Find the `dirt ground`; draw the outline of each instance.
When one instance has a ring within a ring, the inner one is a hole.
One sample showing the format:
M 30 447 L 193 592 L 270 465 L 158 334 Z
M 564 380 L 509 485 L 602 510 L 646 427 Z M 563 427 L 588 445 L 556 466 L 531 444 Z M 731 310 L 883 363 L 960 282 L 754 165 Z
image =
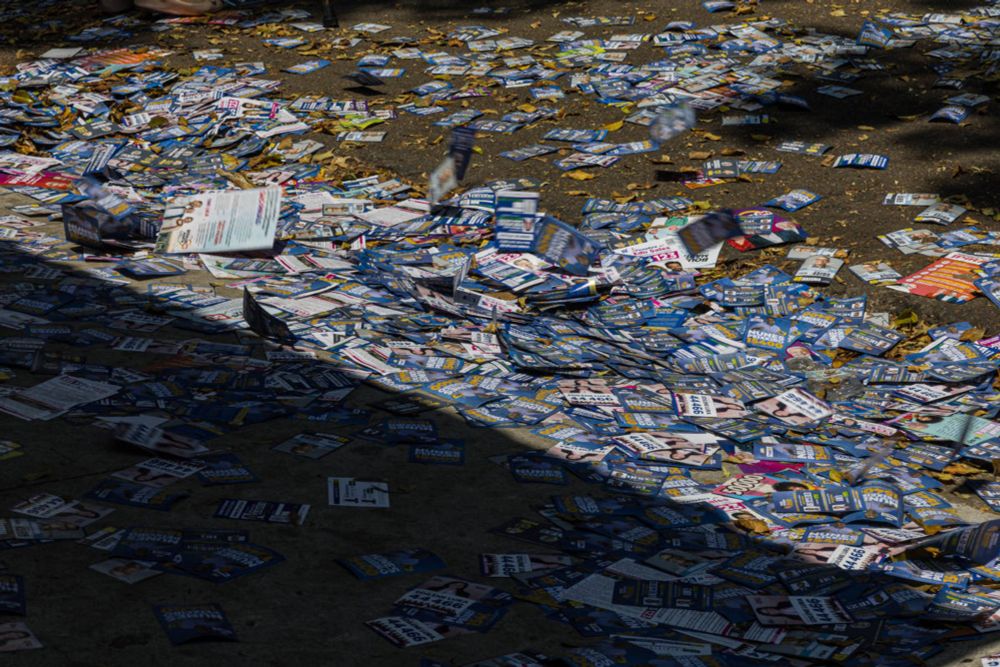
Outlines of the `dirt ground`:
M 528 647 L 552 654 L 586 642 L 565 626 L 546 619 L 535 607 L 520 602 L 495 629 L 404 651 L 394 648 L 362 624 L 385 613 L 400 594 L 427 576 L 418 574 L 372 582 L 356 581 L 334 559 L 407 547 L 425 547 L 444 557 L 450 574 L 479 580 L 477 554 L 519 552 L 523 547 L 488 531 L 511 517 L 527 516 L 551 494 L 591 490 L 575 478 L 567 488 L 519 484 L 488 458 L 536 444 L 526 432 L 469 428 L 452 410 L 433 413 L 444 436 L 466 439 L 468 450 L 464 467 L 407 464 L 405 449 L 356 442 L 317 462 L 271 452 L 272 445 L 314 425 L 294 420 L 278 420 L 241 430 L 213 443 L 216 448 L 232 448 L 262 480 L 238 491 L 240 495 L 314 505 L 307 521 L 300 528 L 228 522 L 210 517 L 219 499 L 233 496 L 233 489 L 183 482 L 172 488 L 192 494 L 168 513 L 118 507 L 108 520 L 114 526 L 144 525 L 177 528 L 249 528 L 252 541 L 280 551 L 288 561 L 263 573 L 221 585 L 166 575 L 129 587 L 87 568 L 103 555 L 70 541 L 0 552 L 0 561 L 28 582 L 28 624 L 46 646 L 43 650 L 3 655 L 3 665 L 111 665 L 292 665 L 379 666 L 416 665 L 422 655 L 454 666 Z M 851 261 L 887 260 L 904 276 L 929 262 L 925 256 L 899 254 L 876 241 L 876 235 L 911 225 L 913 208 L 881 205 L 888 192 L 927 192 L 960 198 L 971 211 L 959 224 L 1000 231 L 1000 151 L 996 104 L 960 125 L 926 123 L 923 117 L 954 92 L 936 89 L 923 44 L 884 55 L 886 69 L 851 84 L 866 95 L 840 101 L 814 93 L 817 82 L 806 69 L 788 71 L 789 90 L 812 102 L 813 112 L 778 111 L 775 124 L 754 128 L 721 128 L 719 112 L 701 113 L 696 131 L 665 144 L 659 153 L 631 157 L 581 183 L 564 177 L 545 160 L 514 163 L 497 156 L 499 152 L 532 143 L 551 127 L 598 128 L 622 119 L 621 111 L 574 97 L 563 118 L 511 135 L 481 134 L 466 185 L 499 178 L 528 177 L 542 181 L 542 207 L 565 220 L 578 220 L 585 197 L 686 195 L 718 207 L 751 207 L 797 187 L 823 194 L 823 201 L 793 215 L 819 243 L 851 250 Z M 513 12 L 501 18 L 472 16 L 468 11 L 480 2 L 338 2 L 341 25 L 370 21 L 394 26 L 379 38 L 400 34 L 426 37 L 460 24 L 501 25 L 512 35 L 540 39 L 568 27 L 558 19 L 566 15 L 633 14 L 654 17 L 631 28 L 588 28 L 588 36 L 648 30 L 677 19 L 706 25 L 731 19 L 707 13 L 695 0 L 632 2 L 510 2 Z M 79 498 L 103 476 L 138 459 L 102 430 L 59 420 L 43 424 L 0 418 L 3 438 L 23 443 L 27 455 L 0 463 L 0 508 L 42 491 Z M 135 42 L 174 48 L 171 65 L 194 67 L 191 50 L 222 48 L 228 62 L 263 60 L 288 95 L 306 92 L 341 97 L 359 52 L 318 49 L 315 56 L 335 60 L 330 67 L 302 77 L 279 72 L 307 57 L 267 46 L 237 30 L 192 24 L 162 34 L 140 33 Z M 973 4 L 954 0 L 762 0 L 755 15 L 785 18 L 794 25 L 840 35 L 855 35 L 865 13 L 883 9 L 912 12 L 953 11 Z M 422 184 L 443 153 L 443 131 L 422 118 L 405 114 L 388 125 L 386 142 L 337 148 L 360 162 Z M 997 307 L 983 298 L 958 306 L 864 285 L 844 269 L 828 294 L 868 294 L 871 310 L 900 314 L 911 309 L 926 323 L 968 321 L 992 334 L 1000 333 Z M 241 641 L 171 647 L 149 609 L 159 602 L 218 602 L 226 611 Z M 707 151 L 716 156 L 737 150 L 751 159 L 784 161 L 778 174 L 692 191 L 671 180 L 671 172 L 701 165 L 690 153 Z M 388 480 L 393 504 L 387 511 L 326 508 L 324 478 L 335 475 Z M 783 138 L 832 144 L 834 154 L 861 152 L 890 156 L 887 170 L 831 169 L 819 158 L 776 153 L 772 147 Z M 8 43 L 0 53 L 1 69 L 62 43 L 14 24 L 0 28 Z M 956 667 L 1000 648 L 1000 640 L 951 646 L 931 664 Z M 470 106 L 502 115 L 528 99 L 522 91 L 469 101 Z M 397 104 L 406 90 L 424 79 L 409 76 L 387 82 L 385 96 L 369 100 L 375 108 Z M 142 355 L 87 354 L 90 362 L 140 366 Z M 726 249 L 720 264 L 727 272 L 757 260 Z M 644 128 L 626 125 L 613 136 L 619 142 L 645 139 Z M 386 396 L 365 386 L 351 396 L 361 406 Z M 90 3 L 64 3 L 82 21 L 92 20 Z M 184 340 L 192 333 L 167 328 L 157 338 Z M 32 385 L 43 377 L 19 372 L 15 385 Z M 768 258 L 788 271 L 797 263 L 782 259 L 783 251 Z M 640 63 L 654 51 L 648 44 L 633 58 Z M 19 199 L 13 196 L 0 199 L 0 214 Z M 330 147 L 339 146 L 331 136 L 313 134 Z M 969 509 L 971 519 L 989 516 Z M 4 276 L 7 286 L 21 278 Z

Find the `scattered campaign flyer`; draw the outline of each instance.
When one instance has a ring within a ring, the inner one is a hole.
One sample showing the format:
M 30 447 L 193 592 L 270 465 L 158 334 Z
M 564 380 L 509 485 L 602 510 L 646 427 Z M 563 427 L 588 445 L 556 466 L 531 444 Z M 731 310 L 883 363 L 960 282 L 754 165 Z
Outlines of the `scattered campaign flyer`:
M 274 450 L 311 459 L 319 459 L 337 450 L 349 442 L 348 438 L 327 433 L 309 432 L 297 434 L 272 448 Z
M 12 652 L 43 648 L 42 644 L 24 622 L 7 622 L 5 623 L 0 623 L 0 652 Z
M 222 499 L 219 504 L 213 516 L 220 518 L 226 518 L 249 521 L 259 521 L 271 523 L 302 525 L 306 518 L 310 509 L 310 505 L 304 504 L 254 500 L 230 499 Z
M 483 576 L 501 578 L 534 573 L 539 574 L 550 570 L 563 568 L 573 563 L 573 559 L 568 556 L 553 554 L 534 554 L 512 553 L 498 554 L 491 553 L 487 554 L 480 554 L 480 571 Z
M 0 398 L 0 411 L 27 421 L 41 420 L 46 421 L 64 414 L 77 405 L 87 403 L 114 395 L 121 389 L 118 385 L 91 380 L 70 375 L 61 375 L 28 388 L 20 390 Z
M 421 621 L 403 616 L 389 616 L 374 619 L 365 623 L 368 627 L 399 648 L 406 648 L 431 643 L 445 638 L 429 625 Z
M 766 626 L 775 625 L 830 625 L 849 622 L 853 620 L 834 598 L 819 596 L 790 596 L 760 595 L 747 598 L 759 623 Z
M 115 431 L 115 437 L 121 441 L 152 452 L 158 454 L 167 454 L 182 458 L 191 458 L 203 456 L 210 453 L 209 449 L 193 438 L 185 436 L 173 431 L 140 423 L 123 423 Z
M 282 198 L 282 190 L 278 186 L 258 189 L 210 191 L 191 196 L 175 197 L 168 202 L 157 240 L 157 251 L 166 254 L 204 253 L 220 253 L 270 249 L 273 245 Z
M 158 458 L 146 460 L 126 469 L 112 473 L 111 477 L 152 487 L 162 488 L 198 473 L 204 466 L 198 463 L 174 461 Z
M 815 255 L 806 259 L 794 275 L 793 281 L 818 285 L 828 285 L 834 278 L 844 263 L 842 259 L 820 255 Z
M 536 226 L 531 251 L 539 257 L 571 274 L 580 276 L 586 275 L 589 268 L 596 260 L 600 249 L 600 245 L 573 227 L 551 217 L 544 217 Z
M 861 280 L 870 284 L 885 284 L 892 283 L 899 279 L 901 275 L 887 263 L 873 261 L 850 266 L 849 269 L 853 273 Z
M 775 396 L 755 404 L 755 408 L 762 411 L 783 422 L 793 426 L 802 426 L 815 423 L 833 414 L 833 410 L 824 402 L 802 389 L 794 388 Z
M 23 577 L 11 574 L 0 573 L 0 614 L 25 616 L 26 612 L 26 601 L 24 581 Z
M 931 264 L 908 276 L 902 278 L 888 288 L 951 303 L 964 303 L 974 298 L 980 292 L 975 283 L 980 277 L 978 269 L 989 260 L 985 257 L 957 252 L 951 252 Z
M 723 210 L 695 218 L 692 222 L 680 229 L 676 233 L 683 243 L 689 254 L 693 256 L 702 253 L 708 248 L 716 245 L 725 240 L 743 235 L 740 225 L 731 210 Z
M 153 486 L 112 478 L 108 478 L 101 481 L 86 494 L 87 498 L 98 501 L 161 511 L 169 511 L 174 505 L 187 497 L 188 493 L 171 493 Z
M 154 614 L 167 634 L 169 641 L 175 645 L 198 641 L 238 641 L 235 632 L 221 607 L 216 604 L 186 604 L 182 605 L 158 604 L 153 607 Z
M 924 664 L 947 642 L 1000 630 L 1000 519 L 982 520 L 1000 507 L 992 466 L 1000 459 L 999 340 L 986 299 L 1000 306 L 1000 240 L 986 187 L 992 155 L 954 151 L 937 194 L 885 192 L 905 185 L 913 155 L 852 153 L 885 127 L 882 106 L 866 104 L 899 56 L 929 62 L 934 78 L 893 109 L 936 144 L 983 135 L 997 71 L 997 2 L 866 16 L 858 36 L 789 25 L 781 7 L 755 21 L 750 0 L 702 0 L 665 17 L 608 4 L 621 15 L 577 15 L 570 6 L 528 38 L 530 16 L 506 7 L 468 7 L 469 19 L 432 26 L 429 40 L 404 25 L 361 24 L 339 37 L 299 8 L 242 8 L 195 20 L 128 15 L 64 30 L 43 11 L 43 33 L 96 48 L 18 54 L 0 74 L 0 182 L 23 200 L 0 218 L 0 263 L 10 285 L 0 297 L 2 411 L 46 422 L 65 443 L 0 442 L 0 463 L 17 486 L 0 521 L 0 548 L 18 568 L 72 540 L 99 560 L 81 575 L 106 588 L 109 603 L 134 596 L 116 583 L 185 590 L 261 574 L 285 558 L 257 541 L 296 531 L 310 506 L 266 500 L 283 483 L 313 479 L 296 492 L 315 505 L 324 477 L 331 506 L 387 508 L 397 481 L 417 519 L 423 493 L 436 485 L 470 517 L 488 484 L 559 484 L 526 496 L 525 517 L 507 516 L 476 552 L 482 576 L 514 579 L 504 586 L 538 609 L 553 629 L 553 661 L 528 648 L 477 652 L 480 667 L 549 665 Z M 378 544 L 326 553 L 387 604 L 367 625 L 397 647 L 415 646 L 496 627 L 514 600 L 511 593 L 448 575 L 435 545 L 412 540 L 422 521 L 382 536 L 373 524 L 408 518 L 398 507 L 369 521 Z M 177 68 L 161 49 L 100 46 L 194 21 L 289 51 L 281 62 L 234 62 L 222 44 L 177 44 L 206 64 Z M 201 598 L 158 598 L 170 640 L 235 639 L 222 611 Z M 0 613 L 46 612 L 30 595 L 46 592 L 0 563 Z M 503 471 L 461 465 L 482 450 L 482 438 L 452 430 L 446 409 L 496 439 L 534 440 L 490 457 Z M 843 115 L 818 142 L 790 120 L 810 103 L 781 83 L 794 73 L 815 96 L 817 116 Z M 342 86 L 312 91 L 329 54 L 347 62 Z M 34 647 L 30 629 L 9 623 L 0 628 L 0 651 Z M 470 167 L 476 135 L 496 137 L 481 153 L 509 158 Z M 870 247 L 873 215 L 886 230 L 879 238 L 900 263 Z M 9 33 L 37 29 L 30 11 L 0 26 Z M 200 488 L 259 481 L 268 493 Z M 111 615 L 94 640 L 119 645 Z M 310 570 L 299 552 L 282 586 Z M 411 178 L 447 159 L 425 188 Z M 391 173 L 400 149 L 412 152 L 403 172 Z M 458 526 L 463 538 L 480 538 L 482 526 Z M 848 257 L 859 282 L 835 271 Z M 617 120 L 593 116 L 596 107 L 615 107 Z M 68 460 L 39 461 L 57 444 Z M 901 289 L 892 300 L 864 283 Z M 481 471 L 483 490 L 460 483 Z M 779 121 L 799 134 L 773 136 Z M 434 577 L 411 588 L 413 571 Z
M 430 175 L 427 188 L 427 198 L 432 208 L 438 205 L 445 197 L 448 193 L 458 187 L 458 175 L 455 155 L 448 155 Z
M 252 331 L 264 338 L 291 339 L 292 335 L 287 325 L 284 321 L 273 315 L 260 305 L 248 288 L 244 287 L 243 300 L 243 318 Z
M 102 573 L 127 584 L 134 584 L 163 574 L 163 572 L 152 568 L 153 562 L 118 558 L 112 558 L 90 565 L 90 569 Z
M 445 568 L 445 562 L 439 557 L 431 552 L 424 549 L 416 548 L 390 552 L 374 554 L 368 554 L 347 558 L 338 559 L 337 562 L 359 579 L 366 580 L 373 580 L 421 572 L 428 572 Z
M 328 500 L 329 506 L 373 508 L 386 508 L 390 507 L 388 483 L 376 481 L 367 481 L 343 477 L 329 477 L 327 481 Z
M 444 439 L 434 443 L 420 443 L 410 444 L 408 462 L 435 465 L 462 465 L 465 460 L 465 444 L 462 440 L 454 439 Z

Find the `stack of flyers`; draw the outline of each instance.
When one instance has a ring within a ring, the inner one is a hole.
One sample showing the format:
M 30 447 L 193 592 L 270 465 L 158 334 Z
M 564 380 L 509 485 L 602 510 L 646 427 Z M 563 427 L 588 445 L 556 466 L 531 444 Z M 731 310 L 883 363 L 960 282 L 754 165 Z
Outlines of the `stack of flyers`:
M 329 477 L 327 481 L 328 500 L 329 506 L 371 508 L 386 508 L 390 507 L 388 483 L 376 481 L 367 481 L 344 477 Z
M 153 606 L 153 610 L 172 644 L 178 645 L 196 641 L 238 641 L 234 631 L 221 607 L 216 604 L 180 605 L 161 604 Z

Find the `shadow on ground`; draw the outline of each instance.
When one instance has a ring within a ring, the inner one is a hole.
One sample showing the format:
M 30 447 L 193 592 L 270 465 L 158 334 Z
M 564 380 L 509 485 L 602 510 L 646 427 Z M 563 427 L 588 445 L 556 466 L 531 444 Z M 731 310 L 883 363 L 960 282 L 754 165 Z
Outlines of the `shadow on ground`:
M 113 471 L 126 468 L 150 456 L 116 441 L 109 431 L 93 427 L 94 421 L 155 415 L 166 419 L 161 429 L 203 441 L 216 454 L 236 454 L 261 482 L 235 486 L 200 486 L 187 479 L 163 490 L 185 496 L 170 513 L 120 506 L 101 525 L 212 530 L 248 527 L 254 542 L 279 551 L 288 562 L 224 585 L 169 574 L 130 588 L 86 568 L 106 555 L 71 542 L 26 545 L 3 554 L 12 571 L 27 576 L 31 626 L 48 648 L 19 656 L 20 664 L 50 664 L 54 653 L 73 665 L 219 663 L 286 664 L 348 654 L 336 665 L 413 665 L 419 653 L 450 664 L 463 664 L 530 646 L 556 656 L 580 646 L 613 643 L 612 654 L 625 650 L 606 634 L 648 635 L 689 642 L 692 637 L 583 605 L 560 605 L 545 593 L 547 587 L 570 584 L 598 567 L 624 558 L 653 559 L 676 576 L 712 568 L 724 578 L 710 584 L 718 614 L 662 612 L 671 624 L 696 631 L 731 622 L 728 639 L 756 640 L 758 653 L 739 658 L 723 645 L 717 655 L 741 665 L 800 655 L 858 665 L 885 665 L 934 654 L 950 635 L 965 634 L 978 615 L 934 606 L 912 585 L 876 572 L 851 572 L 811 561 L 832 551 L 829 545 L 795 555 L 763 536 L 751 538 L 713 506 L 642 497 L 643 463 L 618 469 L 618 483 L 610 484 L 598 464 L 557 462 L 574 476 L 566 486 L 518 485 L 489 457 L 516 452 L 537 455 L 538 441 L 524 438 L 524 429 L 471 429 L 448 408 L 421 411 L 413 418 L 432 418 L 441 437 L 465 440 L 468 459 L 463 467 L 406 464 L 406 446 L 358 436 L 363 430 L 396 417 L 376 406 L 403 405 L 408 395 L 393 396 L 363 385 L 344 401 L 329 399 L 328 390 L 349 382 L 331 359 L 258 360 L 279 347 L 251 336 L 209 335 L 181 318 L 153 331 L 122 329 L 123 314 L 163 314 L 140 285 L 114 286 L 53 257 L 30 255 L 5 243 L 0 251 L 5 271 L 5 309 L 48 320 L 5 332 L 5 364 L 16 368 L 16 385 L 31 385 L 61 372 L 122 386 L 117 395 L 48 423 L 3 419 L 5 437 L 23 442 L 27 455 L 4 463 L 3 504 L 8 507 L 38 492 L 81 499 Z M 442 572 L 492 584 L 539 605 L 519 601 L 491 633 L 459 636 L 402 653 L 366 629 L 361 622 L 387 614 L 394 599 L 431 575 L 411 574 L 374 582 L 358 582 L 334 564 L 336 558 L 420 546 L 441 555 L 450 567 Z M 782 632 L 755 624 L 734 594 L 742 585 L 763 593 L 783 587 L 799 595 L 835 595 L 850 611 L 853 622 Z M 219 602 L 229 615 L 242 642 L 169 648 L 148 607 L 166 601 L 181 603 Z M 549 552 L 553 547 L 577 559 L 575 565 L 531 580 L 483 579 L 477 570 L 478 553 Z M 299 527 L 239 523 L 210 517 L 222 497 L 313 503 L 309 518 Z M 391 510 L 325 508 L 323 485 L 327 475 L 389 480 Z M 350 444 L 321 460 L 307 460 L 271 450 L 274 445 L 305 430 L 347 435 Z M 336 318 L 356 318 L 381 331 L 402 332 L 388 319 L 345 308 Z M 125 336 L 153 337 L 158 344 L 139 354 L 112 350 Z M 13 353 L 31 336 L 48 340 L 43 351 Z M 554 524 L 531 510 L 555 503 Z M 84 612 L 94 599 L 101 600 L 101 615 Z M 532 370 L 522 367 L 522 386 L 530 386 Z M 398 303 L 409 298 L 407 293 L 393 293 Z M 826 632 L 818 644 L 811 632 Z

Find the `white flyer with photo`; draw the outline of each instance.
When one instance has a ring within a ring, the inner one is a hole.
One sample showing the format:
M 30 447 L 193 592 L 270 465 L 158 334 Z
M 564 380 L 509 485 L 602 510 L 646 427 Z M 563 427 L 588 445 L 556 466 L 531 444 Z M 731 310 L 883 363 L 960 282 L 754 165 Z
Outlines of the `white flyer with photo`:
M 206 192 L 191 196 L 173 198 L 167 205 L 157 243 L 157 251 L 166 254 L 193 253 L 220 253 L 272 249 L 282 201 L 282 191 L 280 186 L 256 189 Z

